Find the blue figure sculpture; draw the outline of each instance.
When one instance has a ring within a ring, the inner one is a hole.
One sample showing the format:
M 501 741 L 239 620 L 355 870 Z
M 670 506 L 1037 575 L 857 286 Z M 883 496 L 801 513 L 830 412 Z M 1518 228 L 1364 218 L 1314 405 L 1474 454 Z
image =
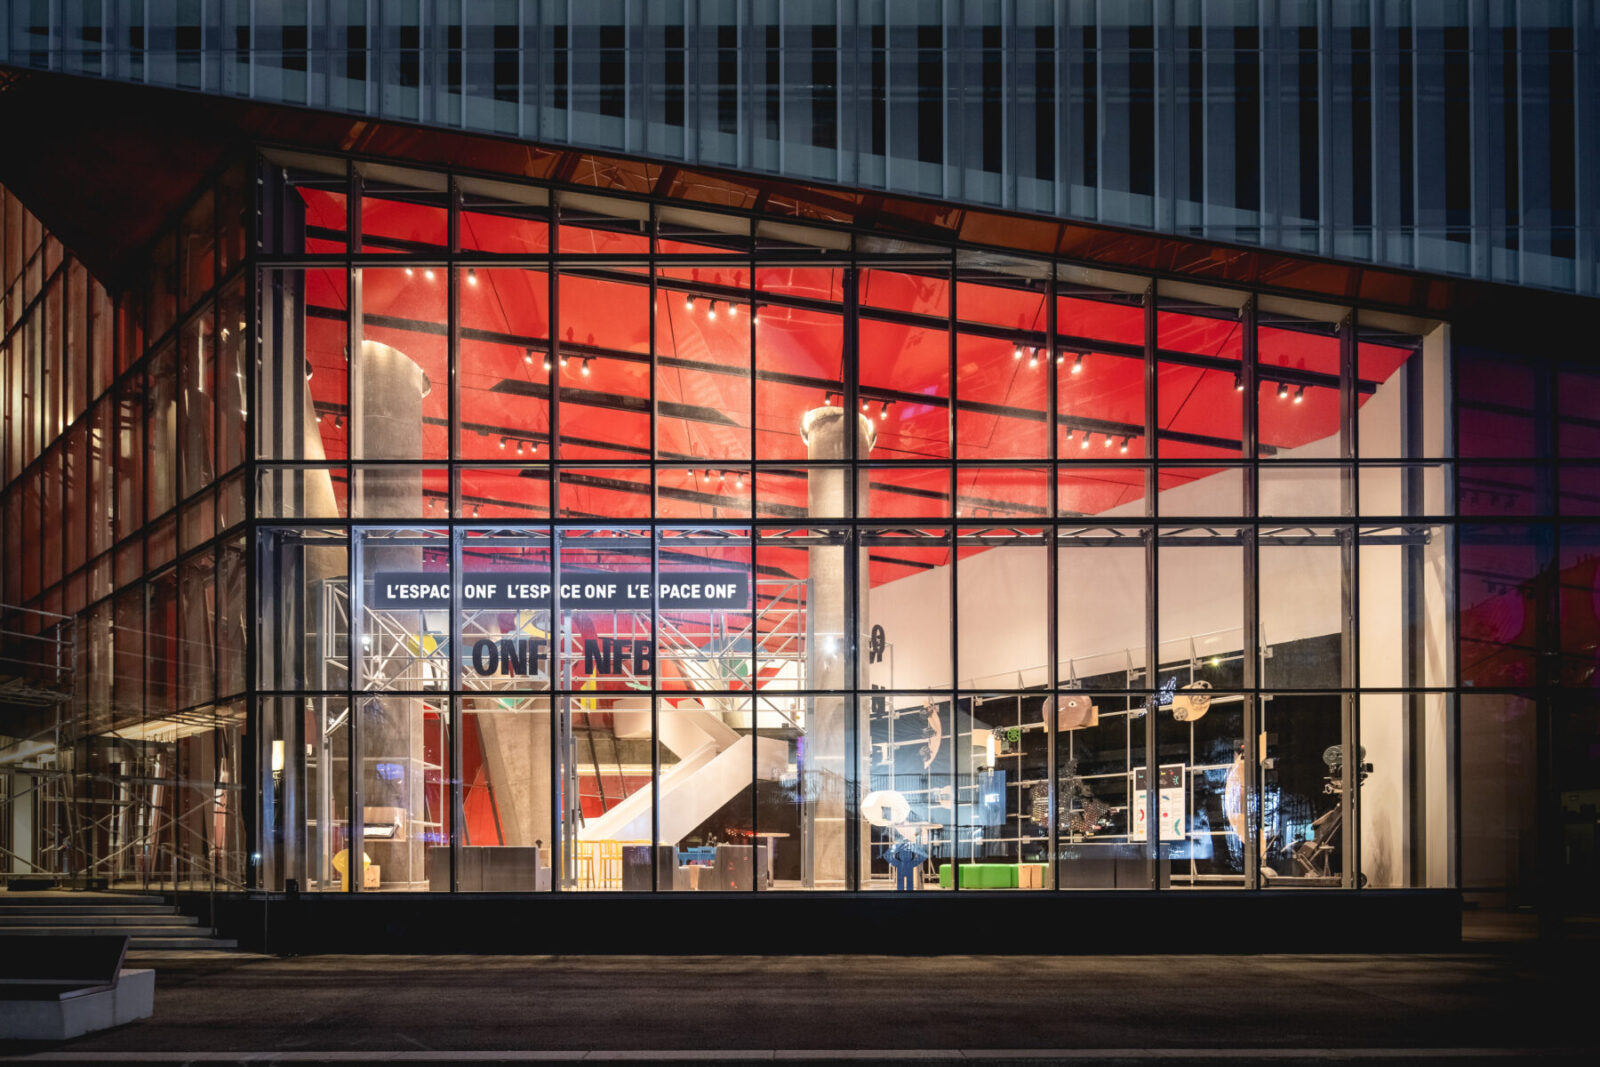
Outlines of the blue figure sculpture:
M 895 890 L 900 891 L 908 891 L 913 889 L 913 874 L 927 858 L 927 851 L 915 842 L 901 838 L 884 853 L 885 862 L 896 872 Z

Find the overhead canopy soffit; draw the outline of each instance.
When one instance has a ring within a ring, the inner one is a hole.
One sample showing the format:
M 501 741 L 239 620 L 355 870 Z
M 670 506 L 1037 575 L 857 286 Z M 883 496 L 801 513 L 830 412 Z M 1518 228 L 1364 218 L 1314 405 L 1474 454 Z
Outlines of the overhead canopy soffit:
M 1174 237 L 748 174 L 713 170 L 311 110 L 59 75 L 7 70 L 0 88 L 0 116 L 12 145 L 29 149 L 4 153 L 0 175 L 97 275 L 114 287 L 126 280 L 145 244 L 175 218 L 192 189 L 226 159 L 253 143 L 344 154 L 697 204 L 770 218 L 838 226 L 900 239 L 987 247 L 1145 272 L 1324 297 L 1437 316 L 1463 304 L 1463 291 L 1482 285 Z

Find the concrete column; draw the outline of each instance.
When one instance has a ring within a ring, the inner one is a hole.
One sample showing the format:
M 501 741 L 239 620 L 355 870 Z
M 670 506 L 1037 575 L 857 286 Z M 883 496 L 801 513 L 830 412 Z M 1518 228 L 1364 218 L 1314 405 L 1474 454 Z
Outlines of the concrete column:
M 542 840 L 548 848 L 551 841 L 549 731 L 549 711 L 519 712 L 505 710 L 476 715 L 476 723 L 484 748 L 484 760 L 504 845 L 530 847 Z M 472 845 L 494 845 L 494 840 L 473 840 Z M 548 862 L 548 853 L 542 853 L 541 863 Z
M 803 821 L 802 883 L 808 887 L 843 887 L 846 877 L 846 784 L 849 778 L 846 737 L 848 701 L 841 697 L 818 697 L 811 702 L 802 757 Z M 818 545 L 809 550 L 810 585 L 806 616 L 808 687 L 822 690 L 849 688 L 853 681 L 849 670 L 851 646 L 861 647 L 859 632 L 865 620 L 866 554 L 858 551 L 858 599 L 853 611 L 849 609 L 845 547 Z M 832 405 L 810 409 L 802 418 L 802 435 L 808 446 L 808 460 L 815 462 L 850 460 L 849 425 L 855 424 L 855 458 L 866 459 L 876 439 L 872 420 Z M 813 467 L 808 478 L 808 512 L 815 519 L 865 513 L 866 487 L 864 480 L 855 487 L 855 508 L 848 509 L 852 470 Z
M 401 809 L 405 814 L 404 838 L 390 841 L 367 839 L 364 850 L 381 869 L 381 883 L 398 886 L 426 881 L 421 827 L 414 824 L 424 813 L 424 711 L 421 699 L 384 697 L 381 702 L 360 698 L 360 780 L 366 821 L 387 821 L 385 809 Z M 407 459 L 422 456 L 423 399 L 431 387 L 426 376 L 414 360 L 389 345 L 363 340 L 352 383 L 351 436 L 353 459 Z M 365 519 L 421 519 L 423 511 L 422 474 L 416 466 L 356 467 L 352 488 L 352 514 Z M 384 547 L 380 539 L 363 543 L 361 566 L 364 577 L 382 571 L 421 570 L 422 550 L 413 546 Z M 421 670 L 392 666 L 384 679 L 368 679 L 383 688 L 419 688 Z M 421 612 L 397 612 L 390 615 L 394 625 L 413 635 L 421 634 Z M 379 764 L 398 764 L 404 769 L 400 776 L 379 773 Z M 359 855 L 351 855 L 352 877 L 360 870 Z M 364 602 L 366 590 L 355 590 L 351 601 Z M 383 639 L 374 633 L 374 647 Z

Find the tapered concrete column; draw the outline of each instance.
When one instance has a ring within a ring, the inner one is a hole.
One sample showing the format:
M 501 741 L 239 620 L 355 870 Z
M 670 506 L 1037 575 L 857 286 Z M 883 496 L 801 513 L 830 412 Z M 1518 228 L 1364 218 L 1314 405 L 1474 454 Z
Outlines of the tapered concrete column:
M 532 846 L 541 840 L 547 849 L 552 839 L 550 813 L 550 768 L 549 749 L 550 723 L 548 711 L 529 713 L 502 710 L 478 714 L 475 722 L 484 747 L 484 760 L 497 815 L 501 840 L 471 840 L 472 845 Z M 545 851 L 540 858 L 541 864 L 548 864 L 549 854 Z
M 381 884 L 421 883 L 426 878 L 421 827 L 413 823 L 424 814 L 424 704 L 419 698 L 384 697 L 379 701 L 365 701 L 360 713 L 360 776 L 363 812 L 379 817 L 385 808 L 405 811 L 404 840 L 367 839 L 365 850 L 381 869 Z M 414 459 L 422 456 L 423 400 L 431 385 L 416 361 L 389 345 L 363 340 L 352 380 L 351 433 L 353 459 Z M 423 512 L 422 473 L 417 466 L 358 467 L 354 475 L 352 513 L 364 519 L 421 519 Z M 422 550 L 414 546 L 385 547 L 381 540 L 366 540 L 361 547 L 364 580 L 381 571 L 413 571 L 422 569 Z M 378 688 L 416 689 L 425 685 L 420 665 L 402 667 L 392 661 Z M 393 625 L 407 633 L 421 635 L 421 612 L 390 612 Z M 397 777 L 379 766 L 400 763 L 404 772 Z M 359 856 L 352 855 L 351 873 L 359 871 Z M 373 634 L 374 647 L 383 638 Z M 367 595 L 362 589 L 352 599 Z
M 807 887 L 843 887 L 846 877 L 846 785 L 849 779 L 846 738 L 848 701 L 841 697 L 817 697 L 811 701 L 802 758 L 803 833 L 802 880 Z M 849 610 L 845 546 L 816 545 L 809 550 L 810 585 L 806 616 L 808 688 L 827 690 L 845 689 L 853 684 L 849 669 L 851 647 L 860 647 L 859 632 L 863 624 L 866 585 L 866 553 L 858 551 L 857 571 L 859 591 L 855 610 Z M 875 441 L 875 428 L 870 419 L 831 405 L 812 409 L 803 416 L 801 428 L 811 462 L 849 461 L 849 426 L 855 426 L 855 459 L 866 459 Z M 816 521 L 853 513 L 848 507 L 852 470 L 812 468 L 808 478 L 808 512 Z M 865 514 L 866 488 L 865 482 L 856 485 L 854 514 Z

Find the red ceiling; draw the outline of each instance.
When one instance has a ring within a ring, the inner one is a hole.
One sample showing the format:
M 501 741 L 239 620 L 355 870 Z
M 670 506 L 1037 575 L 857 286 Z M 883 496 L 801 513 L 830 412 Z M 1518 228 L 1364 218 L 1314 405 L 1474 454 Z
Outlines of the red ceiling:
M 955 426 L 956 459 L 1017 460 L 1017 470 L 959 469 L 955 475 L 961 517 L 1038 521 L 1048 505 L 1046 474 L 1037 465 L 1047 456 L 1049 374 L 1056 376 L 1060 456 L 1085 463 L 1063 471 L 1058 484 L 1062 512 L 1095 516 L 1143 496 L 1141 471 L 1090 467 L 1090 463 L 1144 458 L 1144 362 L 1118 346 L 1143 346 L 1144 311 L 1117 294 L 1061 296 L 1056 309 L 1058 334 L 1104 345 L 1068 350 L 1057 365 L 1033 349 L 1046 343 L 1048 312 L 1043 294 L 1025 287 L 963 279 L 955 288 L 960 323 L 952 353 L 947 328 L 951 283 L 937 275 L 864 268 L 860 273 L 859 391 L 877 435 L 870 459 L 948 461 L 951 358 L 961 403 Z M 804 460 L 801 416 L 840 390 L 844 365 L 843 270 L 772 266 L 756 270 L 755 389 L 749 377 L 752 327 L 747 295 L 732 309 L 721 299 L 712 317 L 709 294 L 749 293 L 748 266 L 715 264 L 662 269 L 656 299 L 655 449 L 662 460 L 682 459 L 684 470 L 661 472 L 657 514 L 698 519 L 803 516 L 808 484 L 801 470 L 749 472 L 752 444 L 762 460 Z M 543 370 L 551 321 L 548 274 L 537 270 L 486 268 L 460 277 L 459 459 L 493 461 L 543 461 L 549 456 L 549 385 L 559 377 L 564 459 L 617 464 L 564 475 L 558 511 L 573 516 L 644 518 L 650 515 L 650 475 L 627 467 L 649 459 L 651 311 L 645 273 L 614 269 L 562 276 L 556 320 L 567 366 Z M 1155 403 L 1164 458 L 1238 460 L 1242 418 L 1234 368 L 1244 351 L 1237 318 L 1231 312 L 1165 307 L 1157 316 L 1159 361 Z M 417 361 L 434 387 L 425 399 L 422 453 L 417 461 L 440 463 L 449 455 L 445 271 L 419 267 L 362 270 L 363 338 L 391 345 Z M 1338 432 L 1338 389 L 1311 385 L 1301 402 L 1277 400 L 1273 368 L 1338 377 L 1338 342 L 1330 336 L 1273 325 L 1260 329 L 1260 434 L 1263 445 L 1292 449 Z M 346 457 L 345 319 L 350 306 L 341 269 L 308 270 L 308 359 L 327 457 Z M 547 475 L 485 468 L 463 473 L 462 504 L 484 518 L 531 519 L 549 516 Z M 871 474 L 868 514 L 888 519 L 944 516 L 949 471 L 900 466 Z M 370 251 L 391 240 L 442 242 L 442 210 L 425 205 L 369 200 L 362 214 Z M 545 223 L 507 222 L 511 235 L 499 242 L 493 216 L 473 215 L 469 231 L 478 247 L 535 252 Z M 307 221 L 320 228 L 316 251 L 341 248 L 345 214 L 343 197 L 307 190 Z M 644 252 L 638 235 L 563 225 L 561 246 L 575 251 Z M 1368 382 L 1388 379 L 1412 349 L 1363 342 L 1359 370 Z M 1160 478 L 1163 489 L 1209 472 L 1168 468 Z M 440 469 L 425 480 L 442 513 L 447 487 Z M 693 310 L 684 303 L 691 287 L 699 293 Z

